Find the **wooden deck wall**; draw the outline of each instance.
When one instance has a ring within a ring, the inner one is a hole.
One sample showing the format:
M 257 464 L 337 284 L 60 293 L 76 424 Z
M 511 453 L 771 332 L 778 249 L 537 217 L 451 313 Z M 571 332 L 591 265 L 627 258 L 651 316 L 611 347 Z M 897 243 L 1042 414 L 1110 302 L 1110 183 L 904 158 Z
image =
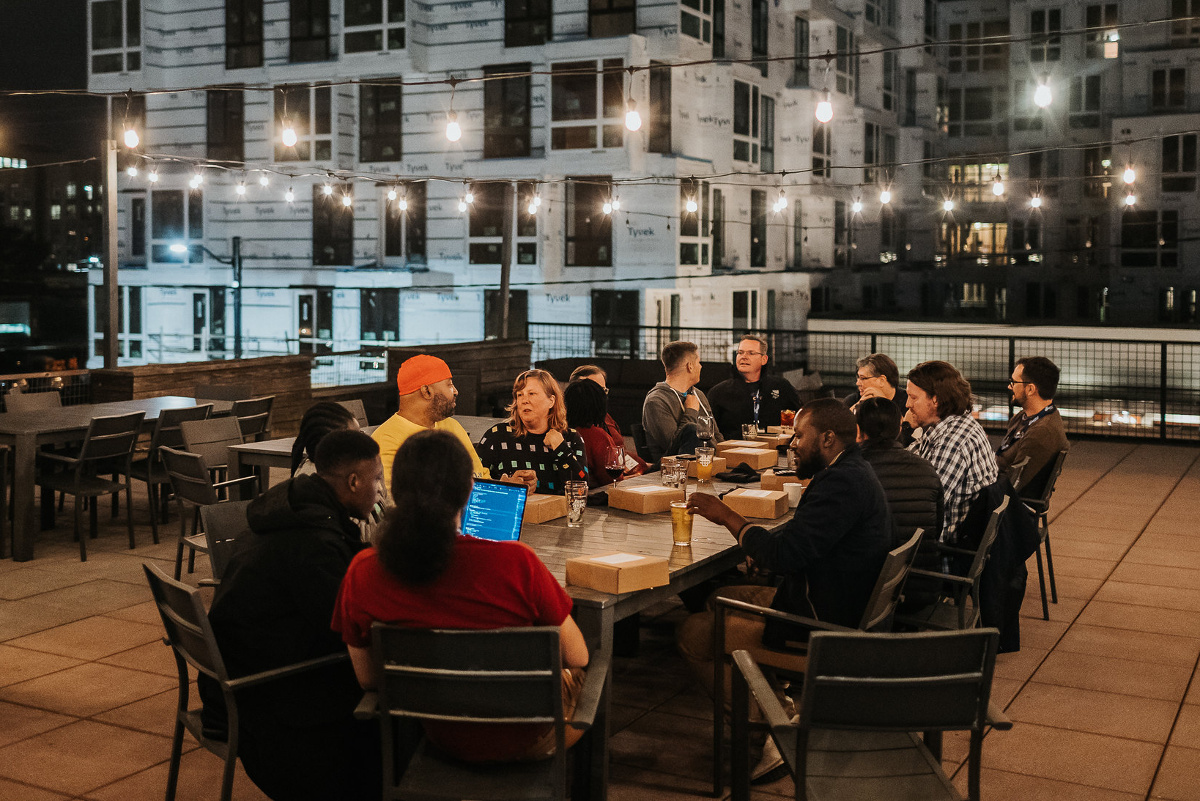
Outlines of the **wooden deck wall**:
M 389 348 L 387 352 L 387 367 L 389 379 L 394 387 L 395 377 L 401 363 L 412 356 L 424 353 L 442 358 L 449 365 L 460 393 L 457 413 L 472 415 L 490 415 L 495 407 L 501 408 L 511 403 L 512 386 L 517 375 L 531 367 L 532 342 L 525 340 L 487 340 L 473 342 L 438 344 L 413 347 Z M 470 397 L 474 390 L 474 402 Z

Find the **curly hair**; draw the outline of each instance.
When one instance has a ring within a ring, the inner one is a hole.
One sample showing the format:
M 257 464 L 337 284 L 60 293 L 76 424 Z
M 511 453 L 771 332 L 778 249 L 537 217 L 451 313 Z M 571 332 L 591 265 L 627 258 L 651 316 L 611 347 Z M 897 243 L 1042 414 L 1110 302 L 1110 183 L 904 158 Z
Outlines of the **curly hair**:
M 405 584 L 427 585 L 442 575 L 450 564 L 458 533 L 459 516 L 467 504 L 473 484 L 473 467 L 471 458 L 460 441 L 451 433 L 435 430 L 417 432 L 405 440 L 397 451 L 392 469 L 391 495 L 395 505 L 387 515 L 375 546 L 383 568 Z
M 329 433 L 348 428 L 355 420 L 354 414 L 341 404 L 331 401 L 321 401 L 310 406 L 303 415 L 291 452 L 291 475 L 294 475 L 306 457 L 312 459 L 321 440 Z
M 509 422 L 515 436 L 524 436 L 527 432 L 516 411 L 516 401 L 518 392 L 523 389 L 530 380 L 537 379 L 546 395 L 555 402 L 549 412 L 549 429 L 563 431 L 567 429 L 567 412 L 562 393 L 556 380 L 548 371 L 537 369 L 531 369 L 520 374 L 514 382 L 512 395 L 513 401 L 506 409 L 509 414 Z
M 571 428 L 577 429 L 595 426 L 603 426 L 607 412 L 607 399 L 603 389 L 595 382 L 587 378 L 582 378 L 569 383 L 564 393 L 568 423 Z

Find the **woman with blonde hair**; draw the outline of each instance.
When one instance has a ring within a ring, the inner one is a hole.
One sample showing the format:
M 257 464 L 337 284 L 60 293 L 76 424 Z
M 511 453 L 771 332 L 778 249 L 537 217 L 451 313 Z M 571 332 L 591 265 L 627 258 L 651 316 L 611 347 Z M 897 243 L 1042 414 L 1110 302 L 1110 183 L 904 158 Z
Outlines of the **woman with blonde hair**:
M 495 478 L 511 477 L 524 480 L 532 489 L 536 479 L 536 491 L 548 494 L 563 494 L 566 480 L 586 480 L 587 472 L 584 444 L 577 433 L 568 427 L 565 403 L 557 382 L 548 371 L 533 369 L 521 373 L 514 382 L 512 404 L 508 407 L 509 421 L 499 423 L 484 434 L 477 448 L 482 462 Z

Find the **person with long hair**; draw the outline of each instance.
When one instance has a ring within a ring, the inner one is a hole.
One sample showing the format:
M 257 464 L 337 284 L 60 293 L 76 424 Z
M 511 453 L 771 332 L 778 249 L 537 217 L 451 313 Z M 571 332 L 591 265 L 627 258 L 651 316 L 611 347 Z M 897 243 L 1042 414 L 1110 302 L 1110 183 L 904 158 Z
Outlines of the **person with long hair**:
M 533 551 L 521 542 L 493 542 L 460 533 L 461 518 L 473 485 L 472 460 L 458 439 L 449 433 L 431 430 L 411 435 L 399 448 L 392 469 L 392 495 L 396 505 L 386 519 L 376 546 L 355 557 L 341 586 L 332 624 L 347 645 L 359 683 L 368 690 L 378 683 L 370 654 L 371 626 L 376 620 L 412 628 L 485 629 L 532 626 L 558 626 L 563 664 L 564 711 L 573 710 L 582 684 L 582 670 L 589 658 L 585 640 L 570 615 L 572 600 Z M 552 754 L 554 738 L 553 726 L 513 726 L 503 732 L 490 725 L 424 724 L 431 743 L 459 759 L 476 762 L 542 758 Z M 568 745 L 579 737 L 569 729 Z
M 627 440 L 617 422 L 607 410 L 607 401 L 610 391 L 607 382 L 607 372 L 598 365 L 590 364 L 584 364 L 575 368 L 570 375 L 568 386 L 579 380 L 586 379 L 598 385 L 605 395 L 605 404 L 604 427 L 615 443 L 623 443 Z M 649 465 L 636 453 L 630 452 L 627 448 L 626 452 L 627 462 L 626 475 L 637 475 L 647 472 Z M 568 423 L 578 429 L 576 425 L 570 422 L 570 404 L 568 400 Z
M 532 368 L 520 374 L 514 382 L 512 404 L 508 407 L 509 421 L 499 423 L 487 431 L 480 440 L 478 449 L 481 460 L 495 478 L 513 477 L 524 481 L 530 488 L 546 494 L 564 494 L 566 480 L 587 480 L 587 470 L 584 445 L 578 434 L 568 427 L 565 403 L 557 382 L 549 372 Z
M 629 475 L 639 475 L 644 471 L 636 461 L 622 459 L 621 467 L 609 470 L 610 453 L 618 446 L 624 456 L 624 441 L 613 436 L 604 424 L 607 414 L 606 396 L 599 384 L 586 378 L 571 381 L 564 392 L 568 422 L 584 442 L 589 487 L 605 486 Z
M 343 405 L 332 401 L 320 401 L 309 407 L 303 415 L 291 452 L 291 477 L 315 472 L 312 461 L 312 457 L 324 436 L 333 431 L 349 429 L 358 430 L 359 426 L 353 413 Z

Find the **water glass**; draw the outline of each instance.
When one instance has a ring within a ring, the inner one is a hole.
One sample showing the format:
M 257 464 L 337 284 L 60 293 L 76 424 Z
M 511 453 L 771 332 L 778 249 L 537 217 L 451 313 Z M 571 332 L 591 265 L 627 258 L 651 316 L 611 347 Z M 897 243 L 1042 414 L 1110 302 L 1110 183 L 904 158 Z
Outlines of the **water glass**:
M 567 523 L 568 527 L 573 528 L 582 527 L 584 514 L 587 505 L 588 485 L 586 481 L 566 481 L 565 486 L 565 494 L 569 504 Z
M 664 456 L 660 462 L 660 478 L 662 486 L 674 487 L 678 486 L 678 467 L 680 460 L 673 456 Z
M 742 436 L 742 440 L 754 440 L 758 435 L 758 426 L 752 423 L 750 424 L 744 424 L 741 426 Z

